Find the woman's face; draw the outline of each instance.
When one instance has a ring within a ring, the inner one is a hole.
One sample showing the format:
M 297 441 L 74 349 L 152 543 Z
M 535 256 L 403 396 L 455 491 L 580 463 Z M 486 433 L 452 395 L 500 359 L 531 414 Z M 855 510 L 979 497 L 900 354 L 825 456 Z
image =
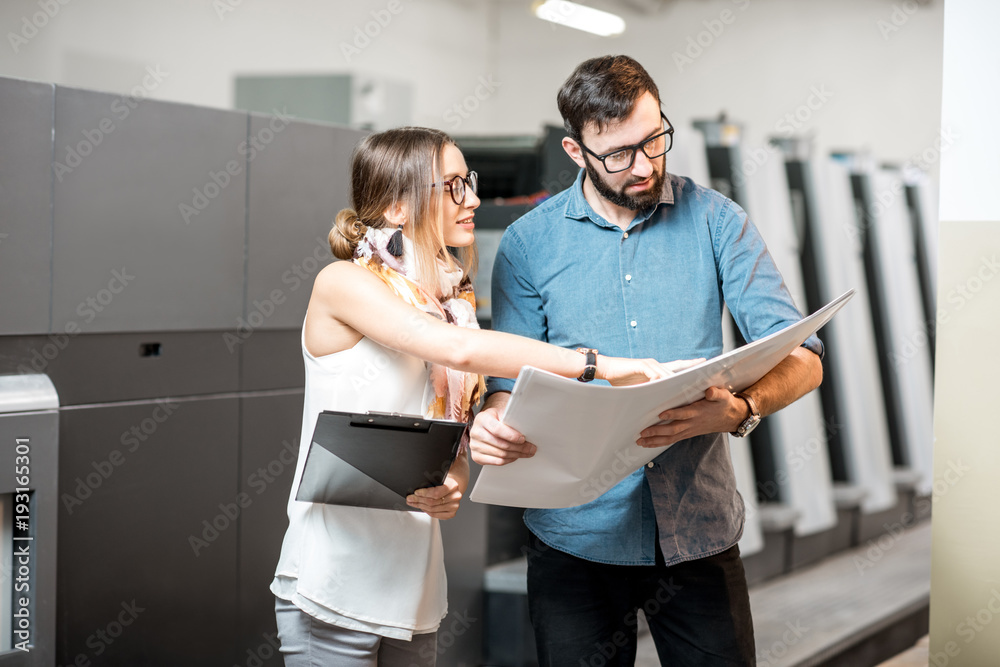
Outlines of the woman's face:
M 471 245 L 474 241 L 474 210 L 480 205 L 480 200 L 466 182 L 464 201 L 460 204 L 455 203 L 450 190 L 452 186 L 447 184 L 443 186 L 444 192 L 442 214 L 443 237 L 446 245 L 450 247 L 463 247 Z M 463 178 L 468 177 L 469 171 L 461 151 L 454 145 L 449 143 L 444 146 L 442 157 L 443 175 L 440 182 L 453 183 L 456 176 Z

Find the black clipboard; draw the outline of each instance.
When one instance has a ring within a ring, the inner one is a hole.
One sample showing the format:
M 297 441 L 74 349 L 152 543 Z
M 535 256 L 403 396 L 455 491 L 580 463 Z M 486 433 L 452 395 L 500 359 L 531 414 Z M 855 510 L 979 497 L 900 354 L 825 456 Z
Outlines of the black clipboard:
M 319 414 L 296 497 L 297 501 L 397 510 L 421 511 L 406 504 L 405 498 L 417 489 L 435 486 L 442 484 L 458 452 L 466 424 L 395 413 L 350 413 L 334 411 L 324 411 Z

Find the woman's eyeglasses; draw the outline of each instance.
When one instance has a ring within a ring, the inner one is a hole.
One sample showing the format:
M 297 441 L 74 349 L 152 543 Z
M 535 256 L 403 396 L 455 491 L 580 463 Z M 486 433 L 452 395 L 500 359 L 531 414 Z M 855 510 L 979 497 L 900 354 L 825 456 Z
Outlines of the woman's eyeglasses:
M 478 193 L 478 174 L 474 171 L 470 171 L 466 177 L 456 176 L 446 181 L 431 184 L 431 187 L 440 186 L 444 186 L 446 191 L 450 192 L 451 197 L 455 204 L 460 205 L 464 203 L 466 195 L 466 185 L 474 193 Z

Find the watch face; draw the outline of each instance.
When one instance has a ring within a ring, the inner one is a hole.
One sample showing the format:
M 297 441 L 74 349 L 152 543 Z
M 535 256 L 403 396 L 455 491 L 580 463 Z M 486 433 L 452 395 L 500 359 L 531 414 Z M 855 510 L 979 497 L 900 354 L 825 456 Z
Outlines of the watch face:
M 761 421 L 760 416 L 752 415 L 746 419 L 739 428 L 739 432 L 743 438 L 744 437 L 754 430 Z
M 581 348 L 577 348 L 577 351 L 586 356 L 586 365 L 582 374 L 577 379 L 582 382 L 590 382 L 596 377 L 597 349 Z
M 754 430 L 761 421 L 761 417 L 758 415 L 751 415 L 739 425 L 736 431 L 729 433 L 735 437 L 744 437 Z

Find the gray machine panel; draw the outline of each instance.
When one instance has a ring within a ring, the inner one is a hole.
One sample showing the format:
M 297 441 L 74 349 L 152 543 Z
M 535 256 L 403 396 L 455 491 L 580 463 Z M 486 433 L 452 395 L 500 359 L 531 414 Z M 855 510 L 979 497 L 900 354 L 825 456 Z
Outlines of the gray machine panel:
M 261 329 L 300 328 L 316 273 L 333 260 L 327 238 L 332 222 L 339 210 L 349 205 L 350 158 L 353 148 L 366 133 L 341 127 L 315 124 L 266 115 L 252 114 L 250 120 L 251 148 L 257 148 L 250 167 L 249 185 L 247 294 L 244 331 L 249 333 Z
M 225 332 L 161 332 L 8 337 L 0 336 L 0 374 L 48 373 L 58 391 L 63 405 L 145 399 L 161 396 L 179 396 L 237 391 L 239 381 L 239 354 L 229 354 L 225 341 Z M 298 356 L 299 381 L 301 385 L 301 355 Z
M 3 203 L 2 223 L 0 227 L 0 296 L 0 334 L 46 333 L 49 329 L 51 290 L 51 249 L 52 237 L 51 176 L 53 110 L 54 85 L 0 78 L 0 199 Z
M 250 664 L 252 655 L 263 665 L 281 666 L 281 659 L 274 650 L 276 628 L 275 623 L 274 596 L 269 590 L 288 523 L 286 509 L 298 454 L 304 394 L 299 390 L 280 394 L 243 398 L 241 411 L 242 433 L 240 447 L 241 465 L 239 484 L 250 500 L 241 517 L 240 542 L 240 632 L 238 650 L 239 664 Z
M 58 559 L 58 664 L 76 664 L 80 654 L 95 664 L 173 667 L 177 665 L 214 667 L 234 664 L 237 631 L 238 489 L 235 474 L 238 455 L 238 402 L 236 398 L 162 401 L 62 410 L 60 424 Z
M 303 355 L 301 345 L 301 327 L 291 330 L 263 330 L 255 332 L 253 336 L 241 343 L 242 365 L 240 391 L 246 391 L 300 387 L 304 387 L 304 374 Z
M 57 87 L 55 94 L 53 330 L 60 333 L 70 327 L 89 332 L 234 328 L 242 312 L 244 267 L 247 115 L 240 113 Z

